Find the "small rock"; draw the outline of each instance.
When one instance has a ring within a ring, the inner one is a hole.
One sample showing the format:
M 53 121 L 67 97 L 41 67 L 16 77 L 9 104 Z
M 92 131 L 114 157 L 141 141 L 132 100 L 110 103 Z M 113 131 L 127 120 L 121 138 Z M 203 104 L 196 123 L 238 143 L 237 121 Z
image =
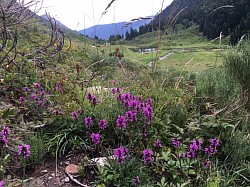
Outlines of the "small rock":
M 50 180 L 54 177 L 49 176 L 51 177 L 48 177 L 49 181 Z
M 55 173 L 52 173 L 51 176 L 54 177 L 55 177 Z
M 41 171 L 41 173 L 47 173 L 48 171 L 49 170 L 45 170 Z
M 107 157 L 106 157 L 100 157 L 96 158 L 89 160 L 89 163 L 96 163 L 98 165 L 103 167 L 106 163 L 107 164 Z M 108 157 L 110 159 L 115 159 L 113 158 L 115 157 L 112 156 Z
M 67 166 L 65 170 L 67 172 L 65 173 L 73 174 L 77 174 L 78 172 L 78 166 L 73 164 L 71 164 Z
M 69 177 L 66 177 L 64 180 L 64 182 L 68 183 L 70 181 Z

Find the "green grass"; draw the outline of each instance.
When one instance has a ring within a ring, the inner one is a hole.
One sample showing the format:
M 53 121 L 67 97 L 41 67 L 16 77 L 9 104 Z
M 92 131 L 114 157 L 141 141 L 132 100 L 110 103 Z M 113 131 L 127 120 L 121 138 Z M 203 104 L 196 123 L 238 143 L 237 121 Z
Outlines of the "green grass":
M 161 38 L 159 43 L 157 32 L 150 32 L 140 36 L 136 38 L 131 41 L 122 41 L 117 43 L 117 45 L 101 46 L 101 49 L 107 52 L 113 52 L 118 46 L 123 53 L 126 60 L 132 61 L 136 63 L 146 65 L 150 62 L 155 62 L 159 68 L 167 68 L 172 67 L 179 68 L 183 69 L 188 61 L 190 61 L 186 67 L 186 71 L 196 72 L 200 72 L 209 69 L 209 68 L 221 65 L 222 63 L 221 53 L 226 49 L 227 45 L 225 45 L 227 39 L 222 40 L 222 44 L 220 47 L 219 41 L 209 41 L 198 32 L 198 27 L 194 24 L 193 26 L 187 29 L 183 29 L 179 24 L 177 27 L 177 31 L 171 31 L 161 32 Z M 160 49 L 160 52 L 153 51 L 155 52 L 144 53 L 134 52 L 130 49 L 139 49 L 142 48 L 153 48 Z M 174 53 L 161 61 L 158 61 L 159 58 L 171 52 Z

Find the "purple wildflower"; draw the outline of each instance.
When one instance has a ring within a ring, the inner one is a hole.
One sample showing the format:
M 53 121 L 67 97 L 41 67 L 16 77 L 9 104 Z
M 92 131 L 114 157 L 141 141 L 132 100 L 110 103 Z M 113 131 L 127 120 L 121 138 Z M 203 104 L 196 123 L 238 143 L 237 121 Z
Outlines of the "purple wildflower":
M 205 153 L 209 155 L 212 155 L 218 152 L 217 148 L 219 145 L 219 140 L 215 138 L 211 139 L 210 139 L 209 143 L 210 141 L 210 146 L 209 147 L 204 149 Z
M 44 96 L 45 95 L 45 91 L 43 89 L 40 93 L 41 96 Z
M 177 148 L 179 148 L 181 144 L 178 138 L 173 138 L 172 141 L 172 145 Z
M 190 150 L 198 151 L 201 150 L 202 140 L 193 140 L 193 142 L 194 143 L 190 144 Z
M 99 126 L 101 130 L 103 130 L 107 128 L 107 125 L 105 124 L 107 124 L 105 119 L 101 119 L 99 122 Z
M 142 128 L 142 133 L 145 138 L 147 135 L 147 131 L 146 126 L 145 124 Z
M 204 168 L 208 169 L 207 168 L 211 165 L 211 162 L 208 160 L 204 161 L 203 164 Z
M 142 101 L 142 96 L 138 96 L 137 99 L 138 101 Z
M 161 148 L 162 146 L 162 145 L 159 140 L 160 139 L 156 139 L 154 145 L 156 147 Z
M 119 87 L 116 88 L 116 93 L 120 93 L 121 92 L 121 88 Z
M 19 97 L 19 101 L 23 102 L 27 102 L 26 101 L 25 97 L 21 96 Z
M 53 113 L 54 115 L 58 115 L 62 113 L 62 112 L 58 110 L 54 110 Z M 72 118 L 73 118 L 73 117 L 72 116 Z
M 92 99 L 92 104 L 95 106 L 97 103 L 97 98 L 94 96 Z
M 213 146 L 218 147 L 219 145 L 219 140 L 215 138 L 211 139 L 210 140 L 210 145 Z
M 134 115 L 133 111 L 128 111 L 125 113 L 127 121 L 132 122 L 133 122 L 134 116 Z
M 2 146 L 3 148 L 5 144 L 6 145 L 8 141 L 6 137 L 7 136 L 5 136 L 1 134 L 0 137 L 0 149 Z
M 192 159 L 190 158 L 195 158 L 197 154 L 198 151 L 201 150 L 202 140 L 193 140 L 192 145 L 191 143 L 189 147 L 190 149 L 190 150 L 186 152 L 186 157 Z
M 128 152 L 128 149 L 127 148 L 123 148 L 121 145 L 120 147 L 114 150 L 114 157 L 117 158 L 117 164 L 122 163 L 124 162 L 125 156 Z
M 18 152 L 17 150 L 18 155 L 21 155 L 25 158 L 29 157 L 31 153 L 30 150 L 30 145 L 28 144 L 22 144 L 24 145 L 19 145 L 18 148 Z
M 35 88 L 40 89 L 41 87 L 40 83 L 33 83 Z
M 119 115 L 116 121 L 116 126 L 122 128 L 126 128 L 125 117 L 120 115 Z
M 138 106 L 138 102 L 135 100 L 131 100 L 128 102 L 128 106 L 131 108 L 137 109 L 135 108 Z
M 93 122 L 92 117 L 86 117 L 84 120 L 86 128 L 89 128 L 93 126 Z
M 122 97 L 121 95 L 123 102 L 128 101 L 131 99 L 131 94 L 129 93 L 124 93 L 123 95 L 122 93 Z
M 144 161 L 146 164 L 150 164 L 153 160 L 152 155 L 153 157 L 153 153 L 152 150 L 148 149 L 145 149 L 143 152 L 143 157 Z
M 190 150 L 186 152 L 186 157 L 192 159 L 190 158 L 195 158 L 196 156 L 196 152 L 194 150 Z
M 100 142 L 100 134 L 96 133 L 92 133 L 91 136 L 92 142 L 96 144 L 99 144 Z
M 1 181 L 0 182 L 0 187 L 4 187 L 4 183 L 5 184 L 3 180 Z
M 118 82 L 118 80 L 114 80 L 113 84 L 115 87 Z
M 80 108 L 75 112 L 79 115 L 82 114 L 82 109 Z
M 59 90 L 61 93 L 63 91 L 62 84 L 60 83 L 56 83 L 52 90 L 54 91 Z
M 88 95 L 87 93 L 87 99 L 90 101 L 92 101 L 93 96 L 89 93 Z
M 43 104 L 43 100 L 39 100 L 38 103 L 39 106 L 43 106 L 44 102 Z
M 114 88 L 111 89 L 112 94 L 116 94 L 116 89 Z
M 5 125 L 2 129 L 2 130 L 0 134 L 3 136 L 8 136 L 11 132 L 10 128 L 6 126 Z
M 36 100 L 38 99 L 38 96 L 36 94 L 32 94 L 31 97 L 31 99 Z
M 150 120 L 152 120 L 153 116 L 152 112 L 153 114 L 153 108 L 149 105 L 147 104 L 146 106 L 141 109 L 143 109 L 143 113 L 144 117 Z
M 29 89 L 26 85 L 23 89 L 24 92 L 29 92 Z
M 139 176 L 136 176 L 134 179 L 134 186 L 136 186 L 140 184 L 140 181 Z
M 116 97 L 117 101 L 121 101 L 122 99 L 122 95 L 120 94 Z
M 153 99 L 152 98 L 148 98 L 146 102 L 147 104 L 151 105 L 153 101 Z
M 72 119 L 74 119 L 74 120 L 78 119 L 78 115 L 77 112 L 72 112 L 71 115 Z
M 96 105 L 98 101 L 96 97 L 93 95 L 91 95 L 90 92 L 87 96 L 87 99 L 95 106 Z

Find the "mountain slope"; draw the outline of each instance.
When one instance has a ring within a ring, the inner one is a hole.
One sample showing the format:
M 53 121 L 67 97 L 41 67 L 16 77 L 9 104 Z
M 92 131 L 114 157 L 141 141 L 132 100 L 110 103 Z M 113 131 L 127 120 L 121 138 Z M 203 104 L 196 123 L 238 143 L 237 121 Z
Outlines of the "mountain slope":
M 131 28 L 136 29 L 140 28 L 138 27 L 145 24 L 146 24 L 150 22 L 150 20 L 139 20 L 133 22 L 126 27 L 123 26 L 125 26 L 127 22 L 122 22 L 107 24 L 93 26 L 84 30 L 82 30 L 78 31 L 82 34 L 84 34 L 92 38 L 95 36 L 99 37 L 97 38 L 108 40 L 110 36 L 111 35 L 115 35 L 119 34 L 121 35 L 125 35 L 127 31 L 129 32 Z
M 140 34 L 157 30 L 159 26 L 159 20 L 160 22 L 160 30 L 166 30 L 167 28 L 171 28 L 175 29 L 175 25 L 180 23 L 181 24 L 188 28 L 193 22 L 199 25 L 199 31 L 205 36 L 209 39 L 213 39 L 219 37 L 221 34 L 225 36 L 230 36 L 230 43 L 235 44 L 239 41 L 242 36 L 249 34 L 250 30 L 250 11 L 249 13 L 250 5 L 250 0 L 185 0 L 174 0 L 170 5 L 159 14 L 155 16 L 153 23 L 147 25 L 141 28 Z
M 221 35 L 219 34 L 221 33 L 226 36 L 230 35 L 230 42 L 234 44 L 244 35 L 248 33 L 250 29 L 250 23 L 249 25 L 250 17 L 250 11 L 249 13 L 250 5 L 250 1 L 248 0 L 192 0 L 176 0 L 159 15 L 156 17 L 162 19 L 162 24 L 167 27 L 166 23 L 171 23 L 173 27 L 175 23 L 187 24 L 187 22 L 194 22 L 198 24 L 200 32 L 209 39 L 213 39 Z M 175 21 L 175 15 L 177 18 Z

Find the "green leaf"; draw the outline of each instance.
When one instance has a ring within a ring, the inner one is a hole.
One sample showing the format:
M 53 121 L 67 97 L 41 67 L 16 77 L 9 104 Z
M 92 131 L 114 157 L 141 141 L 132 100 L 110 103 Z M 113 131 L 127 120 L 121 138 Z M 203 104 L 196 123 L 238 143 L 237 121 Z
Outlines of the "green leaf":
M 161 185 L 164 185 L 166 180 L 165 177 L 162 177 L 161 180 Z

